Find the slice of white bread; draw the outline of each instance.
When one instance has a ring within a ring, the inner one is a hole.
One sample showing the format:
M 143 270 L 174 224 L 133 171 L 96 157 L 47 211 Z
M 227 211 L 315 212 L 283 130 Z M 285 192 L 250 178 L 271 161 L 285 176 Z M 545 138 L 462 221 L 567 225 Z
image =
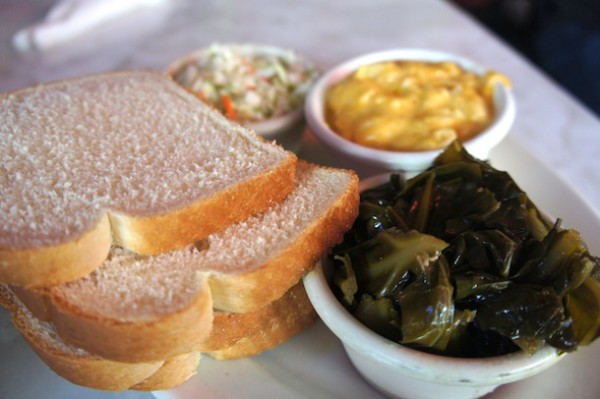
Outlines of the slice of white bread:
M 140 363 L 123 363 L 103 358 L 64 342 L 58 335 L 53 325 L 49 322 L 40 321 L 17 297 L 6 285 L 0 284 L 0 304 L 11 312 L 13 323 L 33 349 L 47 365 L 59 375 L 76 384 L 97 389 L 116 391 L 127 389 L 144 390 L 156 390 L 167 389 L 182 383 L 196 373 L 201 351 L 219 359 L 231 359 L 252 356 L 277 346 L 313 323 L 317 316 L 300 281 L 279 299 L 256 311 L 243 314 L 230 314 L 222 312 L 215 312 L 215 327 L 207 339 L 194 351 L 163 360 Z
M 57 286 L 33 290 L 15 289 L 15 293 L 42 320 L 50 320 L 63 340 L 104 358 L 124 362 L 146 362 L 168 358 L 196 350 L 211 329 L 212 309 L 235 313 L 246 313 L 259 309 L 280 298 L 312 268 L 319 257 L 343 238 L 343 234 L 351 227 L 358 211 L 358 178 L 354 172 L 318 166 L 299 161 L 296 173 L 295 188 L 288 197 L 265 212 L 233 225 L 222 231 L 211 235 L 201 243 L 191 244 L 184 248 L 154 256 L 141 256 L 116 248 L 102 266 L 84 278 Z
M 38 86 L 0 95 L 0 282 L 32 287 L 57 284 L 87 275 L 104 261 L 113 243 L 141 254 L 156 254 L 184 246 L 269 207 L 285 198 L 293 186 L 296 158 L 292 153 L 264 140 L 255 133 L 228 120 L 166 77 L 150 71 L 125 71 L 90 76 Z
M 301 280 L 286 292 L 283 296 L 256 310 L 244 313 L 215 312 L 214 327 L 208 337 L 200 345 L 197 350 L 219 360 L 229 360 L 253 356 L 264 351 L 275 347 L 310 325 L 317 319 L 317 315 L 307 295 Z

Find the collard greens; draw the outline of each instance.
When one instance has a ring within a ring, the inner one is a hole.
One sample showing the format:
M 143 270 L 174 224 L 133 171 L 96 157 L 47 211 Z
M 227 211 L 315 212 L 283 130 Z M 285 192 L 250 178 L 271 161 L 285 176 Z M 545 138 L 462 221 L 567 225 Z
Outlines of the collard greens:
M 600 259 L 590 254 L 578 231 L 561 228 L 561 221 L 549 222 L 508 174 L 474 158 L 456 141 L 442 153 L 428 170 L 405 182 L 396 174 L 386 183 L 362 193 L 359 217 L 341 245 L 334 249 L 331 259 L 334 264 L 334 288 L 341 302 L 360 320 L 375 331 L 397 342 L 427 351 L 451 356 L 472 357 L 492 356 L 519 350 L 532 353 L 546 344 L 568 352 L 593 341 L 600 334 Z

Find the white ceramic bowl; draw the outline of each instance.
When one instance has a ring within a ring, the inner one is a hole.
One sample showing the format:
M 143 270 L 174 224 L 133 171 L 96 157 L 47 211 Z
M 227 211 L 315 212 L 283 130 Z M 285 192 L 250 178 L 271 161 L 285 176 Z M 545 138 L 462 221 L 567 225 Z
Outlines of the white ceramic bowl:
M 327 72 L 316 82 L 308 96 L 305 105 L 305 116 L 309 127 L 318 139 L 333 151 L 337 156 L 339 163 L 346 167 L 352 167 L 352 161 L 390 170 L 398 170 L 414 172 L 423 171 L 442 150 L 405 152 L 381 150 L 360 145 L 344 138 L 332 130 L 325 121 L 324 112 L 324 98 L 329 87 L 340 81 L 363 65 L 392 60 L 412 60 L 432 62 L 448 61 L 455 62 L 464 69 L 480 75 L 484 74 L 486 69 L 467 59 L 451 54 L 438 51 L 419 49 L 398 49 L 368 54 L 352 59 L 337 66 Z M 484 131 L 464 143 L 465 148 L 473 155 L 480 159 L 487 159 L 490 150 L 499 143 L 508 133 L 514 121 L 516 111 L 512 90 L 498 83 L 494 93 L 495 116 L 490 126 Z
M 310 300 L 320 317 L 330 330 L 340 339 L 351 362 L 361 375 L 376 388 L 388 396 L 407 399 L 459 399 L 480 397 L 492 391 L 500 385 L 520 380 L 538 373 L 550 367 L 562 358 L 553 347 L 545 347 L 531 356 L 521 352 L 495 357 L 475 359 L 454 358 L 435 355 L 408 348 L 382 337 L 365 326 L 351 315 L 339 302 L 331 290 L 326 276 L 327 272 L 320 261 L 314 270 L 304 277 L 304 284 Z
M 285 148 L 298 153 L 300 150 L 305 129 L 305 123 L 302 103 L 299 107 L 286 114 L 277 116 L 266 120 L 247 122 L 242 122 L 243 125 L 255 131 L 266 139 L 270 141 L 274 140 Z M 273 55 L 304 64 L 309 68 L 314 69 L 312 65 L 306 60 L 302 58 L 296 53 L 289 50 L 271 46 L 250 44 L 233 44 L 229 45 L 222 45 L 240 52 L 243 54 L 260 54 Z M 205 54 L 206 49 L 204 48 L 192 52 L 184 56 L 173 61 L 165 68 L 164 73 L 171 77 L 184 66 L 190 63 L 194 63 Z
M 552 366 L 565 356 L 548 345 L 530 356 L 521 351 L 501 356 L 471 359 L 441 356 L 415 350 L 389 340 L 371 330 L 355 318 L 338 300 L 330 287 L 331 271 L 329 262 L 319 261 L 314 270 L 307 274 L 303 280 L 309 299 L 323 322 L 340 340 L 351 362 L 362 376 L 376 388 L 388 396 L 407 399 L 455 399 L 478 398 L 492 391 L 501 385 L 521 380 L 536 374 Z M 389 179 L 389 172 L 360 181 L 360 191 L 382 184 Z

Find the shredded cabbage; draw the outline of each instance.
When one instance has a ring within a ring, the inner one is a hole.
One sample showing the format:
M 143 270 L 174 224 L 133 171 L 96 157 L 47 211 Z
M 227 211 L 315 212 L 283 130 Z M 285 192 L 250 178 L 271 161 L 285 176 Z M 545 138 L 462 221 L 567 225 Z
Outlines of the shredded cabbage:
M 225 115 L 240 122 L 258 121 L 283 115 L 293 111 L 301 106 L 318 73 L 314 68 L 291 51 L 274 52 L 257 46 L 254 52 L 250 46 L 228 46 L 215 44 L 209 47 L 191 62 L 184 65 L 173 74 L 175 81 L 195 94 L 205 102 L 220 110 Z

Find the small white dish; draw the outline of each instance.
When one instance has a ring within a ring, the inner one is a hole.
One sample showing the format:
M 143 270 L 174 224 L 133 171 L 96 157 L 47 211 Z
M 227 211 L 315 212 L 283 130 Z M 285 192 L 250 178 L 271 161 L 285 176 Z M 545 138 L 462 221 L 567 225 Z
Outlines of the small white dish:
M 285 61 L 290 64 L 295 64 L 304 69 L 309 77 L 306 81 L 296 86 L 294 101 L 289 103 L 297 104 L 295 108 L 283 114 L 277 114 L 266 119 L 250 120 L 238 120 L 239 123 L 255 131 L 269 141 L 275 141 L 287 149 L 299 153 L 305 129 L 305 124 L 303 112 L 304 98 L 310 87 L 317 78 L 317 72 L 311 64 L 293 51 L 267 45 L 249 44 L 231 44 L 229 45 L 215 45 L 194 51 L 173 61 L 165 69 L 163 73 L 180 83 L 175 77 L 188 66 L 194 65 L 198 66 L 198 61 L 207 56 L 210 51 L 226 51 L 232 54 L 238 54 L 242 57 L 251 57 L 255 55 L 274 57 Z M 189 89 L 187 85 L 181 85 Z
M 481 358 L 463 358 L 435 355 L 410 348 L 387 339 L 368 328 L 351 314 L 339 301 L 331 289 L 332 272 L 330 263 L 325 258 L 316 263 L 315 269 L 304 277 L 303 282 L 309 298 L 322 321 L 340 341 L 353 366 L 371 385 L 387 396 L 406 399 L 459 399 L 478 398 L 491 392 L 502 385 L 522 380 L 540 373 L 554 365 L 567 355 L 547 345 L 531 355 L 521 351 L 500 356 Z M 389 180 L 390 173 L 385 173 L 361 180 L 359 187 L 361 192 L 381 184 Z
M 318 139 L 336 154 L 339 163 L 345 167 L 352 167 L 352 163 L 362 163 L 389 170 L 399 170 L 411 172 L 417 172 L 426 169 L 432 161 L 442 150 L 422 151 L 390 151 L 372 148 L 357 144 L 344 138 L 331 129 L 325 120 L 324 103 L 325 96 L 329 87 L 339 82 L 352 73 L 361 66 L 386 61 L 410 60 L 432 62 L 451 61 L 468 71 L 481 75 L 485 73 L 486 69 L 470 60 L 459 56 L 438 51 L 421 49 L 396 49 L 363 55 L 343 63 L 326 72 L 315 84 L 307 97 L 305 105 L 305 116 L 309 127 Z M 491 124 L 487 129 L 463 143 L 468 152 L 480 159 L 488 159 L 490 150 L 503 140 L 509 132 L 515 118 L 516 110 L 514 97 L 511 89 L 501 84 L 497 84 L 494 93 L 495 114 Z

